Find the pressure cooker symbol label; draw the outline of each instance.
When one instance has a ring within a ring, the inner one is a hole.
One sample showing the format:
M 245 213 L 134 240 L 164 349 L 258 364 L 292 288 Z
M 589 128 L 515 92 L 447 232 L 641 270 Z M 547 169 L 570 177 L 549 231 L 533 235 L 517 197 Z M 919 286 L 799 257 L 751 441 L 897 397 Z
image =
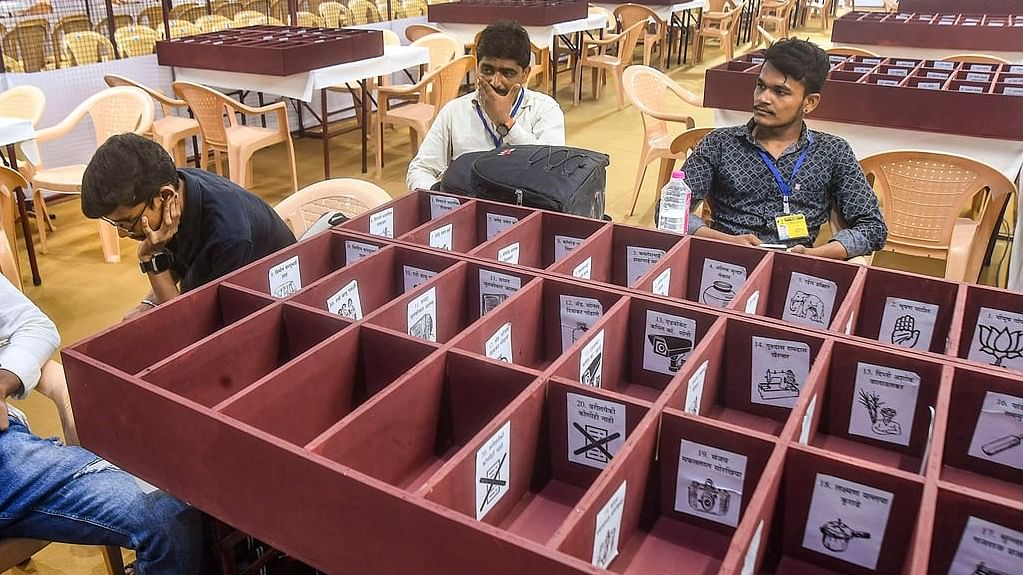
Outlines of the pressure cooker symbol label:
M 824 523 L 820 528 L 822 536 L 822 545 L 829 550 L 837 552 L 842 552 L 846 551 L 851 540 L 857 538 L 870 539 L 871 535 L 869 532 L 856 530 L 845 524 L 840 517 L 838 519 Z

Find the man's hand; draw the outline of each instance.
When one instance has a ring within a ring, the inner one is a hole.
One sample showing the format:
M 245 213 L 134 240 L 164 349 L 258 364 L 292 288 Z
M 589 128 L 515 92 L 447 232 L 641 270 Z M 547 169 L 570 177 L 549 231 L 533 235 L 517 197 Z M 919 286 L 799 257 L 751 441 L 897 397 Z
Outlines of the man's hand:
M 758 237 L 752 234 L 742 234 L 740 235 L 730 235 L 727 241 L 741 245 L 754 246 L 759 246 L 762 242 Z
M 481 78 L 477 78 L 477 85 L 480 102 L 479 103 L 490 120 L 496 124 L 502 124 L 507 122 L 512 119 L 511 112 L 519 93 L 522 89 L 521 85 L 514 85 L 504 97 L 498 94 L 490 83 Z
M 795 245 L 787 251 L 792 253 L 803 254 L 832 259 L 847 259 L 849 256 L 847 251 L 841 242 L 831 241 L 823 245 L 810 248 L 801 245 Z
M 734 235 L 713 229 L 709 226 L 701 226 L 692 233 L 696 236 L 710 238 L 737 244 L 751 246 L 759 246 L 762 242 L 758 237 L 752 234 L 748 234 Z
M 6 431 L 9 426 L 9 415 L 6 402 L 6 398 L 20 391 L 22 387 L 22 383 L 19 377 L 7 370 L 0 369 L 0 394 L 3 394 L 0 398 L 0 432 Z
M 123 316 L 122 321 L 126 321 L 131 319 L 135 317 L 148 310 L 153 309 L 153 307 L 149 305 L 144 303 L 140 303 L 140 304 L 132 308 Z
M 138 255 L 140 259 L 151 256 L 163 250 L 167 242 L 174 237 L 179 227 L 181 212 L 178 201 L 179 195 L 176 193 L 162 203 L 161 222 L 156 231 L 151 227 L 147 216 L 142 216 L 142 224 L 146 239 L 141 242 L 138 249 Z

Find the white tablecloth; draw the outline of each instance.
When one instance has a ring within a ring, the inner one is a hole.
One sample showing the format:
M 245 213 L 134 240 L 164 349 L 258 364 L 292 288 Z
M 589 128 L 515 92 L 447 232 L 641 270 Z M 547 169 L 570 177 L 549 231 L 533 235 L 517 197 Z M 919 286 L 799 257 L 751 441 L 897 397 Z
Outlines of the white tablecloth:
M 834 47 L 851 47 L 870 51 L 883 56 L 934 60 L 957 54 L 970 53 L 982 53 L 1000 57 L 1014 64 L 1023 64 L 1023 51 L 998 51 L 976 50 L 963 50 L 944 48 L 922 48 L 884 45 L 864 44 L 836 43 Z
M 36 132 L 31 122 L 26 119 L 0 116 L 0 146 L 5 146 L 13 144 L 19 144 L 29 161 L 34 164 L 38 164 L 40 161 L 38 150 L 35 141 Z
M 811 128 L 839 136 L 847 140 L 852 147 L 857 159 L 881 152 L 902 149 L 930 150 L 965 155 L 991 165 L 1019 186 L 1023 164 L 1023 141 L 1004 140 L 870 126 L 830 121 L 808 119 L 807 123 Z M 1023 290 L 1023 216 L 1023 197 L 1017 195 L 1017 220 L 1009 266 L 1008 289 Z M 714 126 L 719 127 L 744 124 L 752 117 L 752 113 L 716 109 L 714 113 Z
M 541 49 L 547 48 L 553 45 L 554 38 L 561 35 L 567 35 L 583 31 L 603 28 L 608 21 L 603 14 L 595 14 L 583 19 L 559 23 L 551 26 L 529 26 L 525 27 L 532 43 L 537 47 Z M 477 33 L 487 26 L 483 24 L 442 23 L 431 22 L 431 24 L 455 36 L 465 45 L 473 42 Z
M 704 9 L 707 5 L 706 0 L 692 0 L 680 3 L 660 5 L 643 5 L 655 12 L 660 20 L 666 22 L 670 19 L 671 15 L 689 10 L 700 9 Z M 590 2 L 591 6 L 603 8 L 613 13 L 616 8 L 625 3 L 594 3 Z
M 175 67 L 176 79 L 226 89 L 256 91 L 311 102 L 314 94 L 317 90 L 379 76 L 385 76 L 404 69 L 428 63 L 430 54 L 426 48 L 407 46 L 385 46 L 385 56 L 341 64 L 284 77 L 257 74 L 228 72 L 190 68 Z

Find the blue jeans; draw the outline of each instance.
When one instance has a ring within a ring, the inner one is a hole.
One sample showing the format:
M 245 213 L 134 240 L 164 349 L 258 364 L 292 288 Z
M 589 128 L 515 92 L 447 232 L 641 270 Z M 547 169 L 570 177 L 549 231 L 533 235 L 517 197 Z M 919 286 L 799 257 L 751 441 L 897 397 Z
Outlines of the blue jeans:
M 145 495 L 133 477 L 83 448 L 64 445 L 35 436 L 18 418 L 11 417 L 9 430 L 0 433 L 0 538 L 23 537 L 77 544 L 112 545 L 135 550 L 137 575 L 193 575 L 200 572 L 201 544 L 201 513 L 160 490 Z

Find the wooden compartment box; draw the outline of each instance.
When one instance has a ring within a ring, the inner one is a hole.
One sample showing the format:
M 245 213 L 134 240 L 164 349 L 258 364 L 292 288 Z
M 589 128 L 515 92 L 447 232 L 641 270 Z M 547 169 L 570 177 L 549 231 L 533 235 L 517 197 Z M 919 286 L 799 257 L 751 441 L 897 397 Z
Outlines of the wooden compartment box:
M 159 65 L 218 70 L 233 72 L 285 76 L 344 63 L 382 56 L 384 52 L 382 32 L 375 30 L 313 28 L 276 26 L 251 26 L 242 28 L 230 29 L 156 42 Z
M 454 2 L 431 4 L 428 9 L 428 18 L 429 22 L 448 23 L 489 24 L 498 21 L 514 21 L 524 26 L 550 26 L 558 23 L 588 18 L 588 2 L 577 0 L 459 0 Z
M 951 485 L 942 484 L 937 493 L 928 569 L 930 573 L 953 573 L 964 572 L 982 575 L 996 575 L 1021 572 L 1023 568 L 1023 506 L 1018 499 L 1009 499 Z
M 492 202 L 473 200 L 462 205 L 463 207 L 441 215 L 399 238 L 401 241 L 429 247 L 440 250 L 467 253 L 480 245 L 493 239 L 502 232 L 533 214 L 533 210 L 516 206 Z M 443 196 L 433 196 L 430 201 L 436 201 L 441 198 L 448 200 Z
M 354 231 L 391 239 L 404 235 L 412 230 L 457 208 L 457 206 L 470 201 L 469 199 L 440 193 L 426 191 L 407 194 L 341 224 L 336 229 Z
M 948 14 L 960 11 L 971 14 L 1004 14 L 1019 13 L 1020 7 L 1018 0 L 900 0 L 899 5 L 900 10 L 909 13 L 931 13 Z
M 470 256 L 512 264 L 540 270 L 550 268 L 601 230 L 611 226 L 607 223 L 592 219 L 543 211 L 539 211 L 469 252 Z
M 683 240 L 684 236 L 655 230 L 623 225 L 614 225 L 606 228 L 595 234 L 585 243 L 549 268 L 549 272 L 629 288 L 636 284 L 666 253 Z
M 1015 25 L 1016 16 L 997 16 L 998 12 L 990 13 L 961 14 L 962 8 L 958 8 L 951 13 L 940 13 L 929 11 L 920 14 L 906 13 L 885 15 L 882 19 L 866 18 L 862 12 L 851 12 L 835 20 L 831 41 L 838 43 L 893 45 L 923 48 L 957 49 L 974 53 L 988 51 L 1009 51 L 1017 49 L 1023 42 L 1023 30 Z

